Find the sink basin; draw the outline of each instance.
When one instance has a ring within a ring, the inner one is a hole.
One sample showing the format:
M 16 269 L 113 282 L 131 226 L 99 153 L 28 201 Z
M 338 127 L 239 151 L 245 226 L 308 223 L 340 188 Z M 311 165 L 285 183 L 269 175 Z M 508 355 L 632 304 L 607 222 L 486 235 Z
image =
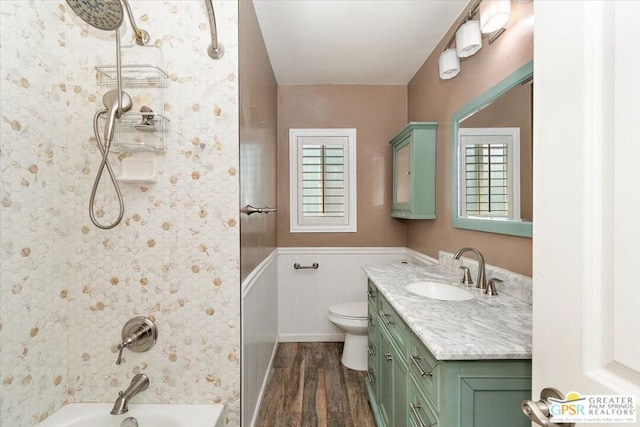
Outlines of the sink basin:
M 444 283 L 432 281 L 415 281 L 406 284 L 405 288 L 411 293 L 416 295 L 439 300 L 452 301 L 460 301 L 472 299 L 474 297 L 472 293 L 459 287 Z

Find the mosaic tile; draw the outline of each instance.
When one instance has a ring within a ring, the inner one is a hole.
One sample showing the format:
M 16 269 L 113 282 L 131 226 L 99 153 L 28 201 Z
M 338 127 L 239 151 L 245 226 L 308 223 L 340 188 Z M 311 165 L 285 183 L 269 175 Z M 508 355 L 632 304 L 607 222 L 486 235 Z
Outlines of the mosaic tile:
M 92 128 L 93 113 L 102 106 L 103 87 L 97 85 L 94 66 L 115 62 L 114 33 L 95 30 L 73 15 L 65 1 L 0 1 L 2 103 L 0 216 L 2 229 L 0 334 L 2 339 L 0 424 L 32 426 L 67 402 L 111 402 L 138 371 L 150 376 L 151 388 L 135 398 L 140 403 L 227 403 L 229 426 L 239 426 L 239 258 L 238 194 L 238 153 L 237 1 L 214 2 L 220 39 L 227 50 L 224 59 L 213 62 L 205 52 L 210 41 L 204 1 L 139 1 L 131 4 L 139 25 L 151 34 L 152 43 L 162 47 L 166 68 L 172 77 L 164 93 L 165 113 L 171 119 L 166 154 L 157 157 L 158 179 L 156 185 L 122 184 L 125 210 L 123 222 L 111 231 L 98 230 L 88 219 L 88 199 L 100 158 Z M 115 366 L 121 327 L 136 314 L 154 318 L 159 328 L 159 342 L 147 353 L 125 352 L 121 366 Z M 117 207 L 111 185 L 103 178 L 99 190 L 98 203 L 107 221 Z M 122 41 L 129 42 L 130 26 L 126 23 Z M 111 155 L 116 170 L 123 156 Z

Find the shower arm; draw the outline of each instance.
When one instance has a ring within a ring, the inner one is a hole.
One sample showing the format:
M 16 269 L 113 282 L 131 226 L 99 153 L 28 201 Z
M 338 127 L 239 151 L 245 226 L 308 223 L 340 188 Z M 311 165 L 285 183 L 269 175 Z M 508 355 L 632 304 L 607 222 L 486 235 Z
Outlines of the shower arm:
M 206 5 L 210 24 L 211 39 L 211 43 L 207 50 L 208 55 L 213 59 L 220 59 L 224 54 L 224 46 L 218 41 L 216 20 L 212 0 L 205 0 Z
M 124 5 L 132 27 L 136 44 L 142 46 L 146 46 L 150 40 L 150 36 L 148 32 L 144 30 L 139 28 L 136 24 L 131 8 L 127 0 L 121 0 Z

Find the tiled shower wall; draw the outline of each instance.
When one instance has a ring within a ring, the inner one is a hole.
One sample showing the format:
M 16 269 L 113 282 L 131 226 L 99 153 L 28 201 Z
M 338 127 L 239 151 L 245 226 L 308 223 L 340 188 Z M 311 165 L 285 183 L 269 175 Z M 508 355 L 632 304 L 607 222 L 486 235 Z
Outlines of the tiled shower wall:
M 114 34 L 93 29 L 74 16 L 65 1 L 0 1 L 1 110 L 0 133 L 1 306 L 0 425 L 30 426 L 68 402 L 113 401 L 137 371 L 148 374 L 152 387 L 137 397 L 137 402 L 228 403 L 230 425 L 239 425 L 240 319 L 239 304 L 237 1 L 215 1 L 219 37 L 227 52 L 221 61 L 208 58 L 209 30 L 204 1 L 131 1 L 138 25 L 151 33 L 151 43 L 161 47 L 170 82 L 164 93 L 165 113 L 170 119 L 166 153 L 156 157 L 159 170 L 157 184 L 122 184 L 125 212 L 121 225 L 109 231 L 98 230 L 88 219 L 88 200 L 100 157 L 92 133 L 93 112 L 102 107 L 103 88 L 96 84 L 94 65 L 115 63 Z M 145 354 L 125 351 L 123 365 L 114 365 L 122 325 L 135 314 L 155 318 L 159 328 L 158 344 Z M 98 205 L 109 215 L 114 211 L 113 190 L 103 178 Z M 130 43 L 130 26 L 126 25 L 122 41 Z M 112 157 L 117 171 L 120 159 Z

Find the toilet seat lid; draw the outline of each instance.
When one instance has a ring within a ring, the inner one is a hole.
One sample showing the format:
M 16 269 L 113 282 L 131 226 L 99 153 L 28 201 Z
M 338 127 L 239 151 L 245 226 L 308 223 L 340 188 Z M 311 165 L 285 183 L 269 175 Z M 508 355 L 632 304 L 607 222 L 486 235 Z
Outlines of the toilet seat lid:
M 329 313 L 335 316 L 341 317 L 343 318 L 366 319 L 368 315 L 367 310 L 367 302 L 353 302 L 349 303 L 345 303 L 333 305 L 329 307 Z

